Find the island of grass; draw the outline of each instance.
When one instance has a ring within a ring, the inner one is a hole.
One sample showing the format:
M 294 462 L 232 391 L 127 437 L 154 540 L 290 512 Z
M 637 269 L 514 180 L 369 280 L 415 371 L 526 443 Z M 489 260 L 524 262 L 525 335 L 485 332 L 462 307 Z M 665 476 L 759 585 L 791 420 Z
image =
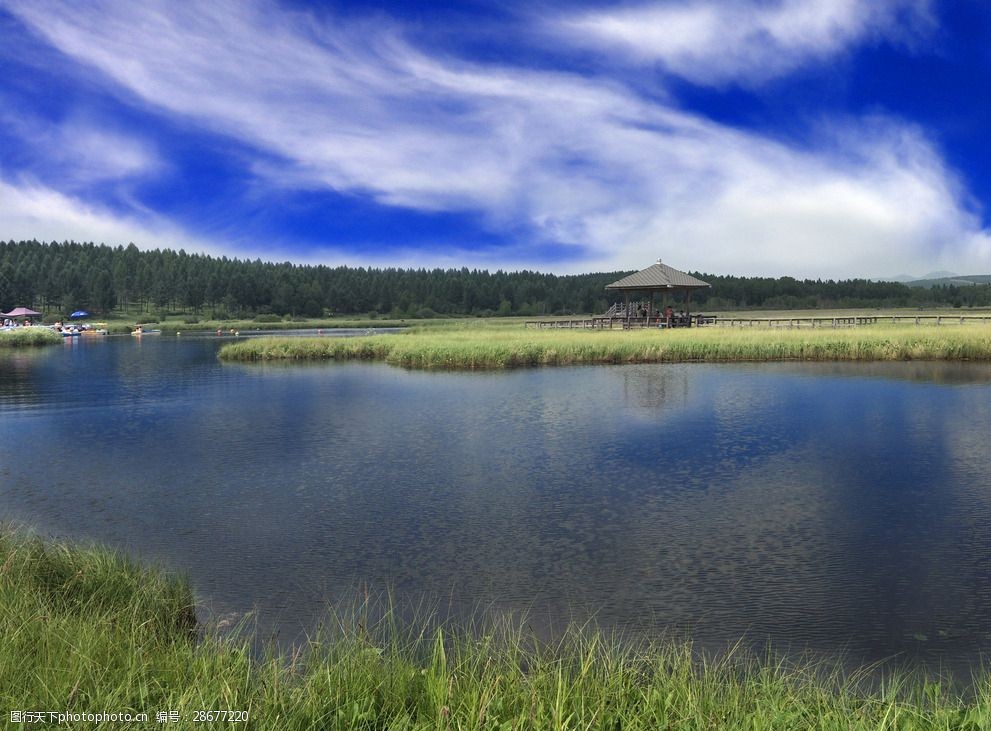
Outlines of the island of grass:
M 848 328 L 810 330 L 726 328 L 718 327 L 665 330 L 652 329 L 617 331 L 526 330 L 519 328 L 468 326 L 438 330 L 413 329 L 399 334 L 349 338 L 305 338 L 263 337 L 230 344 L 220 350 L 221 359 L 229 361 L 372 360 L 410 368 L 489 369 L 531 366 L 690 362 L 789 361 L 991 360 L 991 325 L 974 324 L 949 326 L 879 325 Z
M 465 632 L 428 622 L 403 625 L 391 614 L 372 622 L 365 606 L 334 616 L 333 628 L 298 652 L 263 656 L 251 650 L 251 637 L 223 638 L 195 626 L 192 591 L 183 579 L 144 568 L 105 550 L 48 543 L 4 528 L 0 535 L 0 699 L 5 717 L 13 710 L 50 710 L 67 715 L 73 728 L 121 728 L 129 717 L 143 728 L 156 724 L 156 712 L 174 711 L 181 720 L 177 728 L 314 729 L 739 729 L 918 729 L 985 729 L 991 727 L 991 679 L 983 675 L 959 693 L 942 684 L 893 672 L 865 683 L 869 672 L 846 674 L 818 664 L 761 660 L 738 650 L 718 659 L 701 659 L 687 644 L 626 641 L 577 627 L 549 645 L 536 639 L 511 622 L 493 622 Z M 117 719 L 96 719 L 96 713 L 119 714 Z
M 61 335 L 46 327 L 20 327 L 15 329 L 0 330 L 0 348 L 9 348 L 30 347 L 55 344 L 62 341 Z

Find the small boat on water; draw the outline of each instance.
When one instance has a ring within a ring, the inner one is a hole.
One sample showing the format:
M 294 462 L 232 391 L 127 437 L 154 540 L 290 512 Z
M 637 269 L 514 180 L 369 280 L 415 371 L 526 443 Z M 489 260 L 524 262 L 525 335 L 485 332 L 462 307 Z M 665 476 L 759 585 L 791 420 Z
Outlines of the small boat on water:
M 61 322 L 58 322 L 53 325 L 45 326 L 49 329 L 65 338 L 70 337 L 77 337 L 81 334 L 82 330 L 74 325 L 67 326 L 63 326 Z
M 132 336 L 155 335 L 160 335 L 162 331 L 159 329 L 152 329 L 150 330 L 139 327 L 130 333 Z
M 79 329 L 83 335 L 105 335 L 110 334 L 106 323 L 101 322 L 99 323 L 87 323 L 79 326 Z

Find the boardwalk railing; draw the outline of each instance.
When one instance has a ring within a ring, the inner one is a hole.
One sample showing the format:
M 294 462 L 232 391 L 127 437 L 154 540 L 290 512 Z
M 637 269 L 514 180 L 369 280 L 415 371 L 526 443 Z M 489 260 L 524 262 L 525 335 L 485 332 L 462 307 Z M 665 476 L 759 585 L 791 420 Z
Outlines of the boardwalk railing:
M 721 317 L 714 323 L 723 326 L 785 328 L 823 328 L 852 327 L 888 323 L 892 324 L 943 325 L 978 323 L 986 324 L 991 322 L 991 315 L 968 315 L 960 316 L 938 315 L 854 315 L 850 316 L 753 318 Z
M 663 317 L 618 317 L 606 315 L 579 319 L 534 320 L 525 322 L 526 327 L 546 329 L 640 329 L 647 328 L 684 327 L 715 324 L 715 318 L 711 316 L 699 315 L 675 316 L 670 323 Z
M 991 315 L 964 315 L 960 316 L 940 315 L 859 315 L 830 317 L 783 317 L 765 318 L 743 317 L 720 317 L 699 314 L 684 318 L 676 318 L 671 327 L 700 326 L 789 328 L 828 328 L 853 327 L 883 323 L 924 325 L 991 324 Z M 524 326 L 543 329 L 627 329 L 662 328 L 668 326 L 664 318 L 650 317 L 627 317 L 598 316 L 589 318 L 526 321 Z

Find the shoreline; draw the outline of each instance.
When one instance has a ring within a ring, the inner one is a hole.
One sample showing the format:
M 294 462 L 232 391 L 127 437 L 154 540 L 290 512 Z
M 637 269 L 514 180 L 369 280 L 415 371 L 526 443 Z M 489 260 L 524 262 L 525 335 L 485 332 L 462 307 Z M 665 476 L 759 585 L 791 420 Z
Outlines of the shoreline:
M 991 686 L 985 673 L 974 676 L 973 686 L 960 691 L 917 674 L 892 669 L 872 683 L 870 667 L 848 672 L 813 659 L 786 661 L 770 655 L 758 657 L 737 647 L 722 657 L 701 656 L 687 641 L 630 641 L 586 626 L 572 627 L 551 643 L 539 641 L 517 620 L 471 622 L 471 630 L 439 624 L 430 616 L 404 621 L 390 608 L 361 603 L 332 613 L 326 629 L 297 652 L 257 655 L 244 631 L 223 638 L 194 624 L 192 590 L 184 578 L 143 567 L 107 549 L 46 541 L 0 525 L 0 628 L 6 641 L 0 653 L 0 686 L 10 709 L 52 708 L 67 713 L 92 713 L 99 710 L 154 714 L 167 708 L 189 723 L 198 709 L 223 709 L 243 715 L 247 728 L 412 728 L 521 729 L 570 728 L 846 728 L 985 728 L 991 720 Z
M 437 331 L 415 329 L 400 334 L 345 338 L 264 336 L 222 346 L 217 357 L 228 362 L 352 361 L 378 361 L 413 369 L 486 370 L 544 366 L 641 364 L 649 363 L 873 361 L 991 361 L 991 325 L 974 324 L 945 326 L 881 325 L 842 329 L 800 330 L 760 330 L 711 327 L 680 330 L 587 331 L 466 328 Z

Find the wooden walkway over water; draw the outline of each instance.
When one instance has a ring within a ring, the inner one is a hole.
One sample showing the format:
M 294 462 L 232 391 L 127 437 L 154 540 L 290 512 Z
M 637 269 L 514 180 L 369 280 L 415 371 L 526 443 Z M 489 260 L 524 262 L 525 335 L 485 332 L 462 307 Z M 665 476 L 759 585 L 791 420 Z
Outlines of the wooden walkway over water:
M 720 317 L 700 314 L 674 321 L 673 327 L 698 327 L 803 328 L 828 328 L 853 327 L 886 323 L 939 326 L 944 325 L 991 324 L 991 315 L 873 315 L 782 317 L 765 318 L 724 316 Z M 638 329 L 667 327 L 664 318 L 646 317 L 617 318 L 597 316 L 589 318 L 573 319 L 533 320 L 525 322 L 525 327 L 543 329 Z

